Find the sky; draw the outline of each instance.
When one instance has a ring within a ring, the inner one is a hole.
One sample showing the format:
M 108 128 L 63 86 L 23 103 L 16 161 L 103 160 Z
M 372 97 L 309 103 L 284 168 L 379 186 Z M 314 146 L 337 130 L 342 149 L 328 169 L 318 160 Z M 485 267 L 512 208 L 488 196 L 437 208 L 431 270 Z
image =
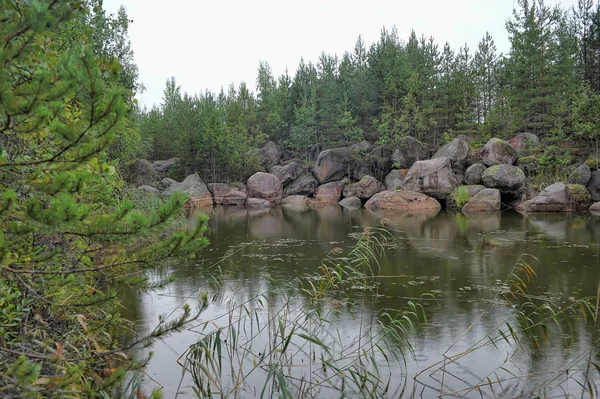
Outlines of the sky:
M 367 48 L 378 40 L 382 27 L 390 29 L 396 25 L 400 39 L 407 40 L 413 28 L 418 35 L 433 36 L 440 49 L 447 40 L 455 51 L 465 44 L 474 52 L 477 44 L 488 30 L 492 35 L 500 52 L 508 53 L 509 45 L 504 23 L 511 15 L 517 0 L 373 0 L 369 1 L 343 0 L 306 0 L 293 2 L 286 0 L 240 0 L 218 1 L 196 0 L 104 0 L 104 8 L 110 13 L 116 12 L 120 5 L 124 5 L 131 20 L 130 36 L 141 81 L 147 90 L 137 96 L 140 104 L 149 107 L 160 104 L 166 80 L 173 76 L 184 92 L 192 94 L 208 90 L 217 92 L 233 83 L 237 86 L 242 80 L 254 89 L 256 85 L 257 68 L 260 60 L 268 61 L 276 78 L 287 70 L 292 76 L 301 58 L 315 63 L 322 52 L 341 56 L 346 51 L 352 52 L 358 35 L 362 35 Z M 545 0 L 546 5 L 559 3 L 568 8 L 577 4 L 577 0 Z

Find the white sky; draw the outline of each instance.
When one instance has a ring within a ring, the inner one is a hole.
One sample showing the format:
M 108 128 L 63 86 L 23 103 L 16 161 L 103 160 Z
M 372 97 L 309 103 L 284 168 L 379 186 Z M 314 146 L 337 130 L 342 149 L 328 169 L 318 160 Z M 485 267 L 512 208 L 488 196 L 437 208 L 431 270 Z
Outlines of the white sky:
M 509 46 L 504 22 L 511 16 L 516 0 L 365 0 L 306 0 L 293 2 L 282 0 L 214 0 L 104 0 L 104 8 L 112 14 L 123 4 L 133 22 L 130 26 L 130 35 L 142 82 L 147 90 L 138 97 L 141 104 L 148 106 L 160 103 L 166 80 L 173 75 L 184 92 L 197 93 L 206 90 L 217 91 L 244 80 L 254 91 L 258 64 L 260 59 L 268 61 L 276 77 L 282 74 L 287 66 L 292 77 L 302 55 L 308 61 L 316 62 L 321 52 L 341 55 L 346 51 L 352 51 L 357 37 L 361 34 L 367 47 L 378 39 L 382 27 L 396 26 L 401 39 L 407 40 L 412 29 L 420 36 L 433 36 L 441 48 L 447 40 L 455 51 L 466 42 L 473 52 L 487 30 L 491 33 L 500 52 L 507 52 Z M 567 8 L 577 4 L 577 0 L 545 0 L 546 5 L 561 3 Z

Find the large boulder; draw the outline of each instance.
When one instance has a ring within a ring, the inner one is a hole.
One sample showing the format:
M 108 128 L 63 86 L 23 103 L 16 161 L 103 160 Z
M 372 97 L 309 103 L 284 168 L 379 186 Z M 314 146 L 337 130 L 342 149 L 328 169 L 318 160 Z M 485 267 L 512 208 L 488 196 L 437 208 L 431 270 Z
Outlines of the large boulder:
M 160 191 L 157 189 L 153 187 L 145 185 L 143 185 L 136 188 L 139 190 L 145 192 L 149 194 L 158 195 L 160 194 Z
M 283 186 L 280 180 L 275 175 L 262 172 L 257 172 L 248 179 L 247 184 L 247 196 L 250 198 L 255 198 L 264 199 L 274 204 L 279 204 L 283 194 Z
M 313 195 L 319 185 L 316 179 L 309 173 L 304 173 L 295 180 L 290 184 L 285 187 L 284 192 L 284 196 L 300 195 L 311 196 Z
M 229 192 L 230 188 L 229 184 L 221 183 L 208 183 L 207 187 L 209 191 L 212 195 L 214 204 L 218 205 L 222 205 L 224 196 Z
M 263 148 L 259 150 L 259 155 L 263 166 L 268 169 L 276 165 L 279 165 L 283 158 L 284 154 L 282 147 L 278 145 L 271 141 L 269 141 Z
M 441 147 L 431 159 L 445 158 L 449 159 L 455 171 L 464 171 L 465 162 L 469 153 L 469 148 L 467 142 L 461 139 L 456 139 Z
M 174 184 L 176 184 L 180 183 L 173 179 L 165 177 L 166 178 L 161 179 L 159 183 L 158 182 L 158 187 L 159 189 L 164 191 L 165 190 L 169 187 Z
M 246 207 L 249 209 L 259 209 L 268 208 L 272 206 L 272 204 L 269 200 L 261 198 L 248 198 L 246 201 Z
M 193 174 L 188 176 L 180 183 L 173 184 L 163 191 L 163 195 L 168 196 L 179 191 L 186 193 L 190 198 L 187 204 L 188 207 L 201 207 L 211 205 L 213 204 L 213 198 L 207 187 L 198 174 Z
M 383 179 L 392 169 L 391 152 L 389 149 L 383 146 L 376 146 L 369 151 L 368 153 L 358 157 L 353 157 L 352 162 L 352 176 L 355 180 L 359 180 L 368 175 L 373 176 L 379 179 Z
M 344 188 L 343 193 L 344 197 L 357 197 L 362 200 L 366 200 L 370 198 L 377 193 L 385 190 L 384 185 L 372 176 L 365 176 L 359 181 L 355 183 L 349 185 Z
M 347 179 L 331 182 L 318 186 L 314 194 L 314 199 L 313 203 L 318 206 L 323 205 L 338 204 L 340 200 L 344 186 L 348 183 Z
M 499 190 L 495 189 L 485 188 L 473 196 L 466 205 L 463 205 L 462 212 L 467 215 L 484 212 L 496 212 L 501 210 L 501 195 Z
M 405 191 L 388 191 L 386 190 L 374 195 L 365 205 L 367 209 L 375 212 L 384 211 L 391 211 L 395 213 L 399 213 L 418 214 L 422 213 L 427 214 L 436 214 L 440 211 L 441 207 L 440 203 L 434 199 L 424 194 L 415 192 Z
M 534 149 L 538 147 L 540 143 L 539 137 L 534 134 L 526 132 L 518 134 L 510 140 L 509 139 L 509 144 L 513 147 L 519 155 L 525 151 Z
M 283 198 L 281 205 L 288 208 L 299 209 L 303 210 L 308 208 L 310 202 L 310 198 L 304 195 L 294 195 L 287 197 Z
M 490 166 L 503 164 L 514 165 L 517 160 L 517 151 L 507 142 L 497 138 L 491 138 L 481 150 L 481 154 L 483 161 L 486 166 Z
M 150 162 L 144 159 L 136 159 L 127 163 L 126 162 L 122 175 L 123 179 L 127 182 L 137 187 L 139 186 L 146 185 L 153 186 L 157 184 L 158 176 L 156 172 L 150 163 Z
M 176 158 L 170 158 L 172 159 L 164 160 L 160 160 L 154 161 L 151 165 L 156 172 L 159 173 L 165 173 L 173 166 L 177 163 L 178 159 Z
M 525 208 L 526 212 L 570 212 L 574 210 L 574 201 L 569 188 L 565 183 L 557 182 L 545 188 L 538 196 L 531 200 Z
M 446 198 L 446 208 L 451 211 L 456 211 L 461 210 L 463 206 L 467 203 L 477 194 L 486 188 L 482 185 L 468 185 L 466 186 L 461 186 L 452 191 Z
M 596 213 L 600 213 L 600 202 L 595 202 L 597 203 L 592 204 L 589 208 L 590 211 Z
M 591 172 L 590 168 L 586 165 L 582 164 L 573 171 L 570 175 L 568 179 L 569 184 L 587 185 L 591 177 Z
M 349 167 L 350 152 L 346 147 L 342 147 L 323 151 L 320 153 L 315 163 L 313 170 L 313 174 L 320 184 L 324 184 L 329 182 L 341 180 L 347 175 Z
M 476 163 L 467 168 L 466 173 L 465 171 L 464 181 L 466 185 L 476 185 L 481 184 L 482 180 L 483 173 L 487 168 L 484 164 L 480 163 Z
M 235 190 L 240 191 L 245 193 L 247 190 L 246 184 L 242 182 L 233 182 L 229 185 Z
M 424 144 L 415 138 L 408 136 L 402 139 L 392 155 L 392 162 L 394 163 L 394 167 L 401 169 L 408 169 L 416 162 L 427 158 L 427 149 Z
M 508 196 L 512 200 L 517 200 L 522 198 L 526 190 L 526 178 L 524 172 L 520 169 L 518 167 L 506 164 L 492 166 L 484 171 L 482 178 L 483 185 L 488 188 L 495 188 L 500 190 L 501 194 Z
M 361 208 L 362 206 L 362 202 L 360 198 L 356 197 L 349 197 L 345 198 L 339 202 L 340 206 L 341 206 L 349 210 L 357 210 Z
M 474 148 L 469 150 L 469 153 L 466 160 L 465 160 L 467 168 L 468 167 L 475 164 L 482 164 L 483 162 L 481 155 L 481 150 L 479 149 Z
M 352 155 L 360 154 L 364 155 L 369 152 L 370 152 L 373 147 L 374 146 L 367 141 L 365 140 L 362 141 L 349 146 L 349 149 Z
M 271 170 L 271 174 L 275 175 L 282 183 L 284 187 L 285 186 L 291 183 L 296 179 L 302 174 L 303 170 L 301 166 L 298 162 L 291 162 L 287 164 L 280 166 L 274 166 Z
M 223 205 L 240 206 L 244 206 L 246 203 L 246 192 L 240 191 L 235 189 L 231 189 L 228 193 L 224 195 L 222 202 Z
M 439 158 L 429 160 L 416 162 L 410 169 L 405 178 L 403 184 L 403 189 L 409 191 L 420 192 L 439 200 L 445 200 L 447 196 L 458 186 L 458 181 L 452 169 L 451 163 L 448 158 Z
M 593 201 L 591 195 L 587 189 L 584 185 L 576 184 L 568 184 L 569 189 L 573 198 L 575 210 L 578 211 L 582 211 L 589 208 Z
M 387 189 L 391 191 L 395 190 L 402 189 L 404 177 L 405 177 L 408 171 L 407 169 L 398 170 L 394 169 L 386 176 L 384 181 Z
M 600 201 L 600 169 L 591 172 L 591 177 L 587 185 L 587 189 L 590 193 L 594 201 Z

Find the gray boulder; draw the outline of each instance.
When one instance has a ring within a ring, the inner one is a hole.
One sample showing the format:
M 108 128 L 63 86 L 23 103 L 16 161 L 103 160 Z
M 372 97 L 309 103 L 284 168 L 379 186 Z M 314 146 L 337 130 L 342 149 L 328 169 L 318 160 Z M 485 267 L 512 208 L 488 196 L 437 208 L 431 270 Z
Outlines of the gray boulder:
M 300 195 L 311 196 L 313 195 L 319 185 L 316 179 L 309 173 L 304 173 L 295 180 L 290 184 L 285 187 L 284 192 L 284 196 Z
M 143 185 L 136 188 L 139 190 L 145 192 L 149 194 L 158 195 L 160 194 L 160 191 L 157 189 L 153 187 L 145 185 Z
M 343 193 L 344 197 L 357 197 L 362 200 L 366 200 L 370 198 L 377 193 L 385 190 L 384 185 L 372 176 L 365 176 L 359 181 L 355 183 L 348 185 L 344 188 Z
M 275 175 L 282 183 L 285 186 L 291 183 L 300 176 L 303 171 L 301 165 L 297 162 L 292 162 L 282 166 L 274 166 L 271 171 L 271 174 Z
M 288 208 L 301 209 L 307 209 L 310 203 L 310 198 L 304 195 L 291 195 L 293 196 L 286 197 L 282 200 L 281 205 Z
M 172 159 L 164 160 L 160 160 L 154 161 L 151 165 L 156 172 L 159 173 L 163 173 L 167 172 L 170 168 L 176 164 L 178 160 L 177 158 L 170 158 Z
M 425 161 L 418 161 L 411 167 L 406 176 L 403 183 L 403 190 L 418 192 L 426 194 L 438 200 L 445 200 L 448 195 L 458 186 L 458 181 L 452 169 L 451 163 L 448 158 L 438 158 Z
M 165 177 L 166 178 L 161 179 L 161 180 L 158 184 L 158 188 L 163 191 L 169 187 L 174 184 L 176 184 L 180 183 L 173 179 Z
M 435 215 L 440 211 L 441 207 L 440 203 L 434 199 L 424 194 L 408 191 L 383 191 L 373 196 L 365 205 L 365 208 L 374 212 L 390 212 L 394 213 Z
M 269 141 L 263 148 L 259 150 L 259 155 L 263 166 L 268 169 L 276 165 L 279 165 L 283 158 L 284 154 L 282 147 L 278 145 L 271 141 Z
M 465 174 L 464 181 L 466 185 L 476 185 L 481 184 L 482 180 L 483 173 L 487 168 L 484 164 L 480 163 L 476 163 L 467 168 Z
M 223 204 L 223 199 L 225 195 L 229 192 L 230 188 L 229 184 L 221 183 L 210 183 L 206 185 L 213 198 L 213 202 L 217 205 Z
M 338 204 L 340 200 L 342 193 L 343 189 L 348 182 L 347 178 L 342 180 L 331 182 L 325 184 L 318 187 L 314 194 L 314 199 L 313 204 L 318 206 L 325 205 Z
M 496 212 L 501 210 L 501 195 L 499 190 L 495 189 L 485 188 L 473 196 L 466 205 L 463 205 L 462 212 L 467 215 L 479 213 L 484 212 Z
M 575 207 L 574 201 L 569 188 L 565 183 L 557 182 L 544 189 L 538 196 L 531 200 L 525 208 L 526 212 L 572 212 Z
M 392 155 L 392 161 L 395 167 L 402 169 L 409 169 L 415 162 L 428 158 L 427 149 L 424 144 L 415 138 L 408 136 L 402 139 Z
M 231 189 L 228 193 L 223 196 L 223 200 L 222 203 L 223 205 L 238 206 L 244 206 L 246 203 L 246 193 L 244 192 L 233 189 Z
M 246 192 L 247 190 L 246 184 L 245 184 L 242 182 L 232 182 L 230 185 L 232 188 L 238 191 Z
M 349 149 L 351 153 L 351 155 L 359 154 L 363 154 L 363 155 L 369 152 L 370 152 L 373 147 L 374 146 L 365 140 L 364 140 L 360 142 L 349 146 Z
M 320 184 L 324 184 L 332 181 L 336 181 L 340 180 L 346 176 L 348 172 L 349 166 L 350 151 L 346 147 L 342 147 L 323 151 L 320 153 L 315 163 L 313 170 L 313 174 Z
M 568 184 L 579 184 L 584 186 L 587 185 L 591 178 L 591 170 L 586 164 L 582 164 L 573 171 L 570 175 L 568 179 Z
M 188 176 L 180 183 L 173 184 L 162 192 L 164 196 L 168 196 L 180 191 L 186 193 L 190 198 L 187 205 L 191 207 L 199 207 L 211 205 L 213 204 L 213 199 L 211 194 L 199 175 L 193 174 Z
M 454 169 L 457 170 L 464 169 L 465 162 L 469 153 L 469 148 L 467 142 L 461 139 L 456 139 L 441 147 L 431 159 L 445 158 L 449 159 Z
M 526 178 L 524 172 L 520 169 L 518 167 L 506 164 L 492 166 L 484 171 L 482 178 L 483 185 L 488 188 L 496 188 L 504 195 L 508 196 L 515 200 L 522 198 L 526 190 Z
M 137 187 L 139 186 L 146 185 L 153 186 L 157 184 L 158 176 L 151 163 L 144 159 L 136 159 L 127 163 L 126 163 L 122 172 L 122 176 L 125 181 Z
M 461 210 L 463 206 L 467 204 L 474 196 L 486 188 L 482 185 L 468 185 L 466 186 L 461 186 L 452 191 L 446 198 L 446 208 L 450 211 L 456 211 Z
M 385 178 L 385 183 L 387 190 L 393 191 L 395 190 L 402 189 L 405 174 L 401 170 L 393 169 Z
M 247 196 L 250 198 L 255 198 L 267 200 L 273 204 L 279 204 L 283 194 L 283 186 L 280 180 L 275 175 L 262 172 L 257 172 L 248 179 L 247 186 Z
M 362 202 L 360 198 L 356 197 L 349 197 L 345 198 L 339 202 L 340 206 L 341 206 L 349 210 L 357 210 L 361 208 L 362 206 Z
M 534 134 L 526 132 L 518 134 L 509 141 L 510 145 L 514 148 L 517 153 L 520 154 L 528 150 L 534 149 L 538 147 L 540 143 L 539 137 Z
M 496 138 L 491 138 L 481 150 L 481 154 L 483 161 L 486 166 L 490 166 L 503 164 L 514 165 L 517 160 L 517 153 L 513 147 L 506 141 Z
M 600 169 L 592 171 L 591 173 L 591 177 L 588 183 L 587 184 L 587 189 L 590 193 L 592 197 L 593 201 L 600 201 Z
M 319 155 L 323 150 L 323 146 L 320 144 L 314 144 L 310 149 L 308 153 L 308 161 L 311 162 L 315 162 L 317 159 Z

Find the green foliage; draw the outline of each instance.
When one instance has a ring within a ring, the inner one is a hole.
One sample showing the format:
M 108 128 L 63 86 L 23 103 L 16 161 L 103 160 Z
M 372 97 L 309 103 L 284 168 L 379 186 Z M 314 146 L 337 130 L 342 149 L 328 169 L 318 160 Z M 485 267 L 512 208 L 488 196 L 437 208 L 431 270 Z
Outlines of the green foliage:
M 467 188 L 463 186 L 462 186 L 457 189 L 457 194 L 455 198 L 454 198 L 457 205 L 460 208 L 468 202 L 470 198 L 469 197 L 469 192 Z

